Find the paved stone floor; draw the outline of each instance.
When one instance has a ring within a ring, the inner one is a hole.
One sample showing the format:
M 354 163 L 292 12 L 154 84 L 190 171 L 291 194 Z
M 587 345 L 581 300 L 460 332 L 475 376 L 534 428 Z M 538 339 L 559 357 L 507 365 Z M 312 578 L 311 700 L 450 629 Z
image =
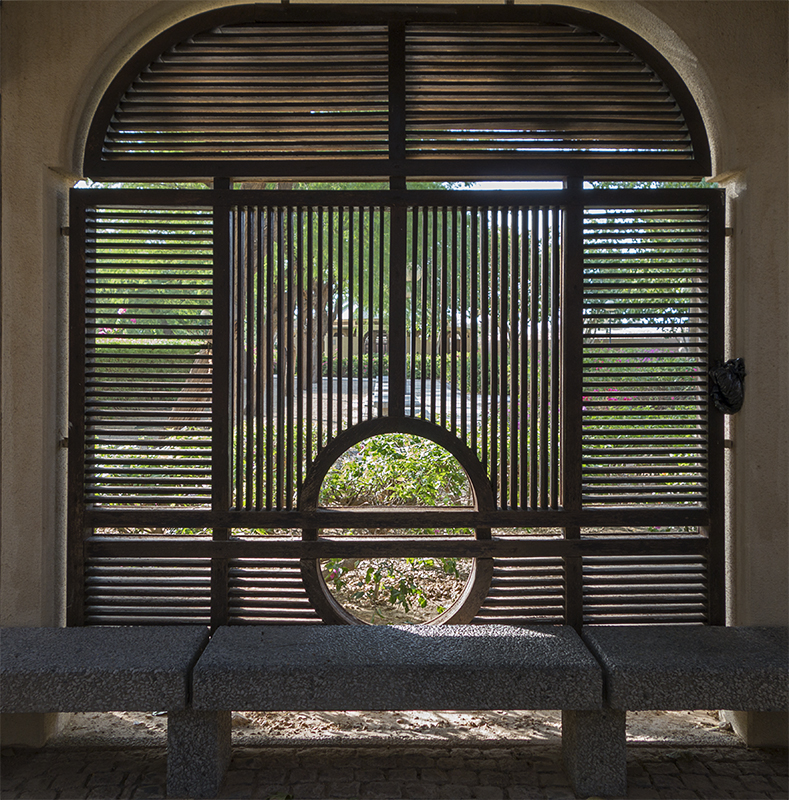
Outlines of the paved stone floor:
M 355 746 L 326 746 L 319 743 L 296 747 L 277 744 L 264 747 L 237 747 L 219 797 L 264 800 L 352 800 L 395 800 L 402 798 L 461 800 L 569 800 L 574 797 L 562 771 L 559 737 L 554 742 L 497 746 L 488 742 L 463 745 L 396 743 Z M 116 798 L 165 798 L 166 752 L 161 742 L 143 747 L 49 747 L 37 752 L 9 747 L 2 751 L 2 800 L 56 800 L 65 799 L 108 800 Z M 650 798 L 716 800 L 735 798 L 742 800 L 787 800 L 787 751 L 752 751 L 739 744 L 725 747 L 683 747 L 634 744 L 629 747 L 629 798 Z

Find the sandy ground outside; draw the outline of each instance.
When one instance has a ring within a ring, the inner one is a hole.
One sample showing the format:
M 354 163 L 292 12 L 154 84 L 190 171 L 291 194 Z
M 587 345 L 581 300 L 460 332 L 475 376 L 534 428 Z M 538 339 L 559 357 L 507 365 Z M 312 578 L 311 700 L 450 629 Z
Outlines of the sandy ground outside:
M 514 711 L 458 712 L 390 711 L 382 712 L 233 712 L 233 745 L 238 746 L 255 746 L 269 744 L 363 745 L 382 742 L 447 744 L 475 742 L 493 744 L 546 741 L 560 735 L 561 715 L 560 711 Z M 685 747 L 712 747 L 741 746 L 740 742 L 727 723 L 721 722 L 717 711 L 698 710 L 665 712 L 659 711 L 632 712 L 628 714 L 628 741 L 646 744 L 667 744 Z M 162 744 L 166 739 L 166 715 L 137 712 L 90 713 L 71 714 L 67 723 L 50 744 L 92 747 L 110 743 L 131 746 Z

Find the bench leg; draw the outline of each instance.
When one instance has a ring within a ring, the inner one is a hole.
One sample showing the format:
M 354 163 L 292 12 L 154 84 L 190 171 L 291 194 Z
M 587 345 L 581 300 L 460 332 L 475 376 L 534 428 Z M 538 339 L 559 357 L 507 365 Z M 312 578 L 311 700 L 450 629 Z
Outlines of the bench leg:
M 202 798 L 215 797 L 221 785 L 230 760 L 231 748 L 231 711 L 208 712 L 187 710 L 168 711 L 167 797 L 185 797 Z
M 571 784 L 577 796 L 585 798 L 596 795 L 623 796 L 627 794 L 626 748 L 626 737 L 625 732 L 626 712 L 613 709 L 603 709 L 595 711 L 580 711 L 574 710 L 562 712 L 562 744 L 565 767 Z

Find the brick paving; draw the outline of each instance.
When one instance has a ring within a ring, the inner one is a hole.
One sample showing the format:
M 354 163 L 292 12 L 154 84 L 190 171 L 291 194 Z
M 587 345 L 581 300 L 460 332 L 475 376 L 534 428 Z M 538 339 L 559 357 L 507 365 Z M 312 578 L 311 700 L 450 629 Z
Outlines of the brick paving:
M 313 744 L 297 746 L 275 744 L 264 747 L 235 746 L 231 765 L 218 797 L 263 800 L 465 800 L 571 800 L 574 796 L 562 771 L 560 740 L 501 746 L 489 742 L 445 745 L 404 743 L 332 746 Z M 110 800 L 165 797 L 166 749 L 160 742 L 145 746 L 115 747 L 49 747 L 36 751 L 8 747 L 2 751 L 2 800 Z M 629 788 L 627 800 L 730 800 L 783 800 L 787 799 L 787 751 L 753 750 L 735 744 L 724 747 L 685 747 L 630 744 L 628 758 Z

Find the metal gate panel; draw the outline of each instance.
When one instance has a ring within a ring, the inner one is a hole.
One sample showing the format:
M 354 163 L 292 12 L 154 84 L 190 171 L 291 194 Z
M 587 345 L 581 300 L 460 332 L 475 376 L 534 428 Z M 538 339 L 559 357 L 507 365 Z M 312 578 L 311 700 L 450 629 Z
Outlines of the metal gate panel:
M 709 312 L 709 214 L 706 207 L 672 208 L 586 208 L 584 222 L 583 503 L 588 506 L 602 506 L 706 504 L 708 497 L 707 459 L 709 448 L 708 426 Z
M 390 214 L 388 208 L 349 206 L 235 206 L 231 209 L 232 353 L 233 372 L 231 406 L 233 440 L 231 476 L 233 508 L 249 510 L 294 509 L 305 472 L 320 448 L 347 428 L 383 412 L 387 386 L 385 345 L 390 283 L 389 264 Z
M 85 501 L 96 506 L 118 505 L 148 507 L 211 507 L 212 378 L 211 340 L 213 269 L 212 209 L 116 207 L 88 210 L 85 220 L 84 374 L 85 478 Z
M 561 214 L 559 208 L 542 205 L 469 204 L 464 206 L 411 207 L 407 232 L 410 246 L 406 292 L 411 299 L 407 350 L 405 414 L 432 421 L 463 439 L 485 465 L 500 508 L 559 508 L 559 356 L 561 344 L 559 335 Z
M 721 622 L 723 591 L 722 415 L 708 403 L 706 370 L 722 355 L 722 193 L 707 190 L 591 191 L 508 193 L 390 191 L 243 191 L 219 188 L 201 191 L 75 190 L 72 195 L 72 244 L 69 511 L 69 619 L 72 624 L 314 622 L 319 619 L 301 567 L 322 558 L 473 557 L 493 570 L 475 619 L 580 623 L 584 621 Z M 391 430 L 427 436 L 459 457 L 484 499 L 468 507 L 338 508 L 305 503 L 300 493 L 320 468 L 363 437 Z M 392 536 L 333 535 L 333 529 L 401 530 Z M 476 535 L 424 536 L 425 528 L 476 530 Z

